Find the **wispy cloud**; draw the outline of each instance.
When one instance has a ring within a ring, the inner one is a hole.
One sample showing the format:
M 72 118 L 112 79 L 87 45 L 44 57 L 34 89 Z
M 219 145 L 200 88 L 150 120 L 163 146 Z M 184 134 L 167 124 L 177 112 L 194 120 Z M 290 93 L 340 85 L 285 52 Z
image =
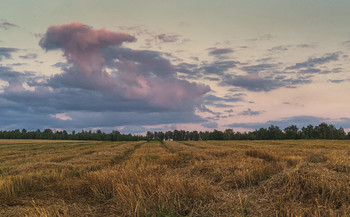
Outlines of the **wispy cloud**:
M 278 66 L 274 64 L 257 64 L 259 65 L 255 65 L 245 66 L 240 69 L 248 73 L 249 74 L 254 74 L 262 72 L 267 70 L 271 71 L 276 70 Z
M 156 35 L 152 36 L 157 40 L 159 40 L 166 43 L 173 43 L 179 41 L 180 36 L 178 35 L 168 35 L 163 33 L 163 34 Z
M 235 51 L 231 48 L 219 48 L 213 47 L 215 48 L 211 48 L 207 49 L 209 50 L 209 55 L 215 56 L 219 56 L 231 53 L 232 53 Z
M 12 57 L 12 55 L 11 54 L 20 50 L 16 48 L 14 48 L 0 47 L 0 60 L 2 60 L 2 58 L 6 58 L 8 59 Z
M 20 27 L 15 24 L 5 21 L 4 21 L 0 23 L 0 29 L 7 30 L 14 29 L 12 28 L 16 28 Z
M 227 127 L 229 127 L 236 128 L 236 127 L 253 129 L 266 128 L 272 125 L 278 126 L 282 128 L 282 129 L 291 125 L 295 125 L 299 127 L 310 125 L 308 124 L 317 125 L 323 122 L 330 122 L 330 119 L 322 118 L 323 117 L 307 116 L 292 116 L 294 117 L 289 117 L 279 120 L 273 120 L 265 122 L 255 123 L 236 123 L 227 125 Z
M 298 63 L 295 64 L 295 65 L 285 68 L 288 69 L 297 69 L 310 67 L 314 67 L 318 65 L 320 65 L 331 62 L 332 61 L 336 61 L 338 60 L 341 53 L 342 52 L 337 52 L 333 53 L 329 53 L 322 56 L 323 57 L 310 58 L 306 61 Z
M 19 56 L 19 57 L 23 59 L 36 59 L 38 55 L 34 53 L 30 53 L 25 55 Z
M 257 111 L 251 110 L 249 107 L 248 109 L 239 113 L 239 115 L 246 116 L 255 116 L 259 115 L 265 111 Z

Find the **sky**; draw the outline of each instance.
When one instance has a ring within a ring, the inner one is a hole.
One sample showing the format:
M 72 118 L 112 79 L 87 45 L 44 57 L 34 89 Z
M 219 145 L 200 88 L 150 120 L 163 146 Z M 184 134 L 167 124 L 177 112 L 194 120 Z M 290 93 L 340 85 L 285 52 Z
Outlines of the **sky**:
M 327 0 L 268 0 L 264 1 L 250 0 L 170 0 L 166 1 L 154 0 L 145 1 L 137 0 L 126 1 L 106 0 L 25 0 L 0 1 L 0 130 L 26 129 L 32 130 L 49 128 L 55 130 L 102 130 L 106 132 L 117 130 L 123 133 L 141 134 L 147 131 L 162 131 L 178 129 L 191 130 L 223 130 L 229 128 L 239 131 L 247 131 L 272 125 L 284 128 L 293 124 L 300 128 L 309 124 L 317 125 L 324 122 L 350 130 L 350 12 L 350 0 L 331 1 Z

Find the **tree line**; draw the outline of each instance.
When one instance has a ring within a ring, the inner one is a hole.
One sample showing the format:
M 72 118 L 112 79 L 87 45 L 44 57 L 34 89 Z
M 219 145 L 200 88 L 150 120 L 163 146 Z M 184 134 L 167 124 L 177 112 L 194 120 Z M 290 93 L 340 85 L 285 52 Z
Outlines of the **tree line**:
M 202 140 L 271 140 L 294 139 L 335 139 L 337 140 L 350 139 L 350 132 L 346 133 L 342 127 L 337 129 L 334 125 L 322 123 L 317 126 L 309 125 L 300 129 L 294 125 L 281 129 L 277 126 L 272 125 L 267 128 L 262 128 L 248 132 L 235 132 L 231 129 L 227 129 L 223 131 L 216 130 L 212 131 L 193 131 L 177 130 L 162 132 L 154 132 L 148 131 L 145 136 L 141 135 L 122 134 L 118 131 L 113 131 L 110 133 L 106 133 L 99 130 L 95 132 L 89 131 L 84 131 L 79 132 L 73 131 L 69 134 L 66 130 L 54 132 L 50 129 L 32 131 L 28 131 L 25 129 L 20 130 L 18 129 L 10 131 L 0 131 L 0 139 L 38 139 L 61 140 L 85 140 L 108 141 L 151 141 L 156 140 L 160 141 L 167 140 L 184 141 L 191 140 L 195 141 Z
M 0 139 L 38 139 L 61 140 L 84 140 L 107 141 L 132 141 L 147 140 L 145 136 L 126 134 L 122 134 L 118 131 L 113 131 L 110 133 L 106 133 L 99 130 L 95 132 L 82 130 L 81 132 L 77 132 L 73 130 L 70 134 L 66 130 L 53 132 L 51 129 L 46 129 L 42 131 L 39 129 L 35 131 L 28 131 L 25 129 L 21 130 L 17 129 L 10 131 L 0 131 Z
M 322 123 L 317 126 L 309 125 L 300 129 L 296 125 L 292 125 L 282 130 L 277 126 L 272 125 L 267 128 L 261 128 L 254 131 L 246 132 L 235 132 L 231 129 L 227 129 L 224 131 L 220 131 L 216 130 L 212 131 L 205 131 L 205 132 L 177 130 L 164 132 L 147 132 L 146 136 L 148 140 L 177 140 L 175 141 L 198 140 L 272 140 L 295 139 L 333 139 L 337 140 L 350 139 L 350 132 L 346 133 L 343 128 L 337 128 L 333 125 L 329 125 L 325 123 Z

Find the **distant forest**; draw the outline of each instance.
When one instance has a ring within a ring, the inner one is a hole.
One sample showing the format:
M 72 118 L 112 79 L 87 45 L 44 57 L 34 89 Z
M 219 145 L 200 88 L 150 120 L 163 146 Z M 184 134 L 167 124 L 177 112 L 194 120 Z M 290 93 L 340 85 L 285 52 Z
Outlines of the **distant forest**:
M 28 131 L 24 129 L 20 130 L 18 129 L 10 131 L 0 131 L 0 139 L 38 139 L 61 140 L 85 140 L 108 141 L 138 141 L 142 140 L 149 141 L 160 141 L 167 140 L 184 141 L 191 140 L 195 141 L 200 140 L 272 140 L 295 139 L 333 139 L 337 140 L 350 139 L 350 132 L 346 133 L 343 128 L 337 128 L 330 124 L 322 123 L 316 126 L 309 125 L 300 129 L 294 125 L 289 126 L 282 130 L 280 127 L 272 125 L 267 128 L 261 128 L 257 130 L 243 133 L 239 132 L 235 132 L 231 129 L 227 129 L 224 131 L 213 130 L 215 131 L 190 131 L 178 130 L 162 132 L 150 132 L 149 130 L 145 136 L 141 135 L 122 134 L 118 131 L 113 131 L 110 133 L 106 133 L 99 130 L 95 132 L 89 131 L 85 131 L 77 132 L 73 131 L 69 134 L 66 130 L 54 132 L 50 129 L 32 131 Z

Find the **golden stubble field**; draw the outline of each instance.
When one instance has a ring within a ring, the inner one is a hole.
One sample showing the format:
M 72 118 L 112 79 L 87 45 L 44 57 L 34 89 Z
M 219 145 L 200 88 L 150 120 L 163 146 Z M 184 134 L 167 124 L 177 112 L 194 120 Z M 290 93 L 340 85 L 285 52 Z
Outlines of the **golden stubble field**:
M 16 140 L 0 140 L 0 216 L 350 216 L 350 141 L 303 140 L 293 141 L 235 141 L 177 142 L 173 141 L 157 142 L 116 142 L 70 141 Z

